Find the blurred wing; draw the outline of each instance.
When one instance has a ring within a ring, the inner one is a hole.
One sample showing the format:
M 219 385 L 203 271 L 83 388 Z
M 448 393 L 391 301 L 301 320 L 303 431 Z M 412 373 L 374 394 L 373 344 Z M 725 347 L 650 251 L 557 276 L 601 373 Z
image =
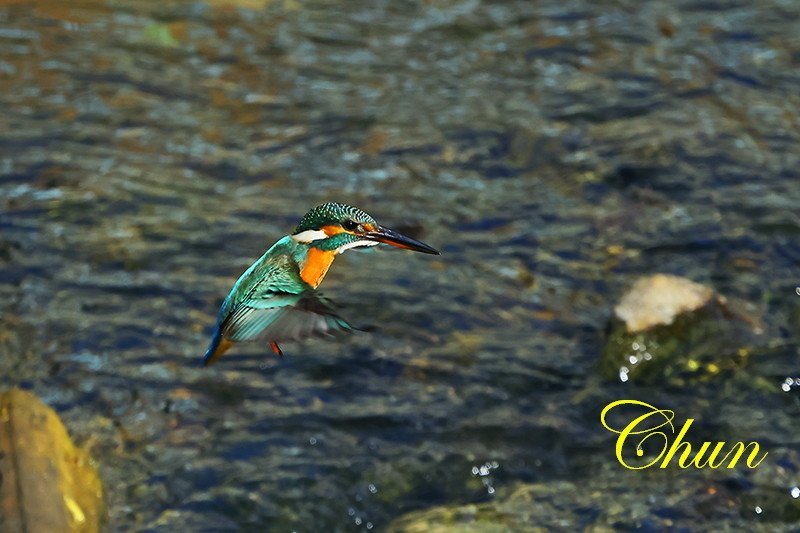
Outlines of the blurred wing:
M 338 332 L 352 329 L 346 321 L 339 317 L 330 303 L 311 291 L 307 291 L 299 294 L 283 293 L 266 293 L 257 298 L 251 298 L 242 303 L 221 325 L 221 330 L 224 337 L 235 342 L 261 339 L 275 341 L 297 340 L 316 335 L 331 335 Z

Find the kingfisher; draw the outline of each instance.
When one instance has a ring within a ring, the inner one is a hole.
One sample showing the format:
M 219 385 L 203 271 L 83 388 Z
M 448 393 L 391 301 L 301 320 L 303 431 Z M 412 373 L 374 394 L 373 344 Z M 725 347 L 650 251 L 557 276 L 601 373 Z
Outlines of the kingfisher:
M 272 246 L 239 277 L 221 305 L 214 333 L 203 360 L 205 367 L 213 364 L 237 342 L 261 340 L 266 341 L 277 356 L 283 355 L 278 342 L 300 339 L 317 334 L 329 334 L 353 328 L 339 316 L 330 301 L 320 296 L 317 290 L 336 256 L 352 249 L 375 246 L 382 243 L 423 253 L 439 255 L 439 251 L 424 243 L 378 224 L 373 217 L 360 209 L 344 204 L 329 202 L 315 207 L 304 215 L 292 234 L 283 237 Z

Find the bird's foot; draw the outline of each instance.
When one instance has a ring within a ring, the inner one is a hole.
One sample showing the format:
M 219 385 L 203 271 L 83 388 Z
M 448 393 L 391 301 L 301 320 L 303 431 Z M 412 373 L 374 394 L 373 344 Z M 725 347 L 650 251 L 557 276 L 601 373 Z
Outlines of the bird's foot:
M 273 341 L 271 342 L 270 343 L 270 347 L 272 350 L 274 354 L 281 358 L 283 357 L 283 353 L 277 342 Z

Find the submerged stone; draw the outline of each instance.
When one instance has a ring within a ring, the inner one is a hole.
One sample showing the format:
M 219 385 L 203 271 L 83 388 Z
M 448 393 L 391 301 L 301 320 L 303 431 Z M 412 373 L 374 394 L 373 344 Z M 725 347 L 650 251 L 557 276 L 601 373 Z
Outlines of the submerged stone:
M 737 474 L 720 479 L 708 470 L 650 470 L 643 472 L 624 471 L 621 466 L 609 463 L 597 475 L 573 481 L 559 480 L 536 483 L 523 483 L 499 490 L 496 498 L 487 502 L 441 506 L 410 512 L 395 519 L 385 530 L 390 533 L 470 533 L 568 531 L 694 530 L 700 522 L 706 530 L 789 531 L 796 529 L 800 499 L 793 496 L 791 486 L 787 486 L 788 474 L 778 477 L 781 488 L 770 488 L 758 483 L 754 486 L 743 481 L 747 478 Z M 631 475 L 636 475 L 636 490 L 631 490 Z M 766 476 L 776 472 L 773 467 L 763 469 Z

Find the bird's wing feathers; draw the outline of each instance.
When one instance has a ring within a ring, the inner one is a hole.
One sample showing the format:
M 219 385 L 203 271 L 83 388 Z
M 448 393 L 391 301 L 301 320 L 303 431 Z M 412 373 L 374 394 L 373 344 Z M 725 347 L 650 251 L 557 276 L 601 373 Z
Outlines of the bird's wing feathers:
M 338 316 L 332 304 L 327 300 L 319 296 L 311 287 L 300 278 L 296 263 L 275 258 L 281 263 L 268 265 L 258 274 L 259 281 L 248 287 L 247 293 L 233 305 L 230 311 L 220 325 L 223 336 L 232 341 L 243 341 L 261 339 L 272 341 L 296 340 L 319 334 L 331 334 L 352 328 Z
M 274 307 L 264 307 L 268 303 L 263 301 L 252 301 L 240 306 L 223 324 L 222 331 L 225 337 L 234 341 L 243 341 L 259 339 L 274 341 L 296 340 L 319 334 L 332 334 L 336 332 L 351 329 L 347 323 L 337 315 L 330 304 L 311 292 L 298 295 L 287 295 L 275 294 L 274 299 L 282 304 Z M 293 299 L 295 303 L 287 303 Z

